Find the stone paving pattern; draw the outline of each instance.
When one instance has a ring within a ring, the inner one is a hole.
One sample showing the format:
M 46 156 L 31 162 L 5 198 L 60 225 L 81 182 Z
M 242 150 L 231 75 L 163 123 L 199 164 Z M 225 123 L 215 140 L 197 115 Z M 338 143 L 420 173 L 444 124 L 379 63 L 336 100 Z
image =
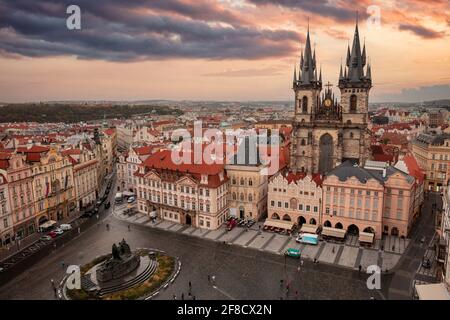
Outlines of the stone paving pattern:
M 149 218 L 139 213 L 131 217 L 122 215 L 119 208 L 115 214 L 119 218 L 128 222 L 136 224 L 143 224 L 148 227 L 152 227 L 175 232 L 180 232 L 187 235 L 203 238 L 211 240 L 259 250 L 263 250 L 271 253 L 283 255 L 287 248 L 301 249 L 301 254 L 303 258 L 312 260 L 315 258 L 324 263 L 333 264 L 352 269 L 356 269 L 361 265 L 365 270 L 369 265 L 373 264 L 382 266 L 382 270 L 392 270 L 400 259 L 401 255 L 407 247 L 409 243 L 409 239 L 403 239 L 391 236 L 384 236 L 382 240 L 376 240 L 371 248 L 366 248 L 359 245 L 358 237 L 353 235 L 348 235 L 344 243 L 334 243 L 321 241 L 318 246 L 310 245 L 301 245 L 296 242 L 294 237 L 261 231 L 258 228 L 258 224 L 247 230 L 244 228 L 236 227 L 229 231 L 223 226 L 216 230 L 208 230 L 191 227 L 168 221 L 163 221 L 159 220 L 155 223 L 149 222 Z M 383 245 L 384 251 L 380 250 Z

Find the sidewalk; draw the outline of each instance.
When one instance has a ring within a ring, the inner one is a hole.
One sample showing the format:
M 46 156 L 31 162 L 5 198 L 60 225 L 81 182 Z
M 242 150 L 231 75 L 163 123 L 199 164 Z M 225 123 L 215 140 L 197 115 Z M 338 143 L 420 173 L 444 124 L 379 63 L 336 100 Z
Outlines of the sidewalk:
M 401 239 L 389 236 L 382 239 L 372 248 L 367 248 L 360 246 L 358 242 L 354 243 L 349 237 L 348 241 L 341 243 L 337 243 L 322 241 L 316 246 L 297 243 L 294 236 L 290 236 L 259 230 L 259 222 L 250 228 L 235 227 L 229 232 L 224 224 L 215 230 L 209 230 L 201 229 L 167 220 L 158 219 L 153 223 L 148 215 L 140 213 L 136 213 L 130 216 L 122 214 L 126 204 L 113 206 L 113 214 L 116 218 L 131 224 L 173 232 L 181 233 L 190 236 L 256 250 L 268 252 L 279 255 L 284 255 L 287 248 L 292 248 L 299 249 L 302 253 L 302 258 L 310 260 L 316 259 L 322 263 L 354 270 L 358 270 L 359 264 L 365 271 L 369 265 L 378 265 L 384 270 L 393 268 L 397 265 L 409 242 L 409 239 Z M 383 251 L 378 244 L 386 242 L 389 243 L 402 243 L 402 245 L 397 244 L 395 252 L 385 246 Z
M 6 248 L 0 249 L 0 263 L 5 261 L 20 252 L 31 246 L 39 241 L 43 234 L 37 231 L 36 232 L 22 240 L 17 241 Z M 58 224 L 71 224 L 77 220 L 83 213 L 83 211 L 75 211 L 68 216 L 58 222 Z M 111 173 L 106 177 L 99 194 L 100 199 L 104 195 L 106 191 L 106 187 L 109 181 L 113 177 L 113 173 Z M 74 228 L 78 227 L 78 223 L 77 225 L 73 225 L 73 229 Z

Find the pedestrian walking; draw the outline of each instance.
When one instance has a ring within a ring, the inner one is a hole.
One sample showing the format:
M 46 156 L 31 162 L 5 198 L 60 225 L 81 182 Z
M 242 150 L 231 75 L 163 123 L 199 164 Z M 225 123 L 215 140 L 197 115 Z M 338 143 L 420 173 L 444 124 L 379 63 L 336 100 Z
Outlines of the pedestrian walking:
M 81 230 L 79 226 L 78 229 L 78 234 L 80 234 Z
M 213 276 L 215 275 L 211 276 L 211 280 L 214 285 L 215 283 L 215 276 Z
M 395 251 L 395 245 L 392 246 L 392 251 Z
M 332 250 L 333 255 L 335 252 L 335 247 L 333 245 Z
M 362 266 L 360 264 L 358 268 L 359 270 L 359 274 L 361 272 L 362 268 Z
M 196 297 L 194 296 L 193 295 L 192 300 L 196 300 Z
M 184 293 L 182 293 L 181 296 L 181 300 L 184 300 Z
M 208 277 L 208 282 L 211 282 L 211 278 L 209 274 L 208 273 L 207 279 Z
M 97 221 L 99 219 L 99 215 L 98 214 L 96 215 Z
M 63 260 L 61 263 L 62 268 L 64 269 L 65 268 L 65 264 Z
M 52 279 L 51 278 L 51 283 L 53 290 L 55 287 L 54 280 Z
M 303 266 L 303 260 L 301 260 L 300 263 L 301 266 Z
M 297 272 L 300 272 L 300 266 L 297 267 Z
M 177 296 L 174 294 L 173 296 L 173 300 L 177 300 Z
M 55 297 L 57 297 L 57 288 L 55 287 L 53 288 Z
M 192 284 L 190 280 L 188 284 L 189 285 L 189 289 L 193 288 L 192 287 Z
M 191 292 L 188 292 L 188 298 L 191 299 Z

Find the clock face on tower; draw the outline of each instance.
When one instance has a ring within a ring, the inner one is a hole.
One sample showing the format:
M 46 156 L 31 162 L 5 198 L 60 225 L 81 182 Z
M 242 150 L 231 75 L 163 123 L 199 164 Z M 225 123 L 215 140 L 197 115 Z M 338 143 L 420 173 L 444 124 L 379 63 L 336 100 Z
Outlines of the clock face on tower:
M 327 99 L 324 101 L 324 105 L 327 107 L 329 107 L 333 104 L 332 103 L 331 99 Z

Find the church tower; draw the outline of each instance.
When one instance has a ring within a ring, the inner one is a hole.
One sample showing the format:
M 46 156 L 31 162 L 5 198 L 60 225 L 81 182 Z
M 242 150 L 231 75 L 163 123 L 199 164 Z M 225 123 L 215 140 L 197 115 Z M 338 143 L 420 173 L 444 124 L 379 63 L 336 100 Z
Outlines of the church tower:
M 326 84 L 326 89 L 322 94 L 322 71 L 317 72 L 316 52 L 311 49 L 309 25 L 304 52 L 301 52 L 299 71 L 294 67 L 293 86 L 295 97 L 295 113 L 292 125 L 292 131 L 289 168 L 294 172 L 318 173 L 325 174 L 343 162 L 349 160 L 362 166 L 369 157 L 370 135 L 368 128 L 368 106 L 369 92 L 372 86 L 371 68 L 367 61 L 365 43 L 361 51 L 358 24 L 356 24 L 352 50 L 348 45 L 345 68 L 341 64 L 338 85 L 341 95 L 340 103 L 335 97 L 331 83 Z
M 296 171 L 305 171 L 312 166 L 311 139 L 311 131 L 307 125 L 313 123 L 313 115 L 317 109 L 319 103 L 320 93 L 322 89 L 322 79 L 321 70 L 318 78 L 317 70 L 316 53 L 312 51 L 310 39 L 309 26 L 308 27 L 306 42 L 304 52 L 301 53 L 298 76 L 294 67 L 293 88 L 295 95 L 295 108 L 294 131 L 294 138 L 291 147 L 291 153 L 290 166 Z
M 367 132 L 368 116 L 368 108 L 369 92 L 372 86 L 371 71 L 371 67 L 368 63 L 365 72 L 364 68 L 367 61 L 365 43 L 361 52 L 359 33 L 357 22 L 355 29 L 351 52 L 349 46 L 347 49 L 346 64 L 343 71 L 341 64 L 339 79 L 339 87 L 341 94 L 342 120 L 344 126 L 344 149 L 343 156 L 344 160 L 351 160 L 362 165 L 368 157 L 369 147 L 368 143 L 369 139 L 369 133 Z

